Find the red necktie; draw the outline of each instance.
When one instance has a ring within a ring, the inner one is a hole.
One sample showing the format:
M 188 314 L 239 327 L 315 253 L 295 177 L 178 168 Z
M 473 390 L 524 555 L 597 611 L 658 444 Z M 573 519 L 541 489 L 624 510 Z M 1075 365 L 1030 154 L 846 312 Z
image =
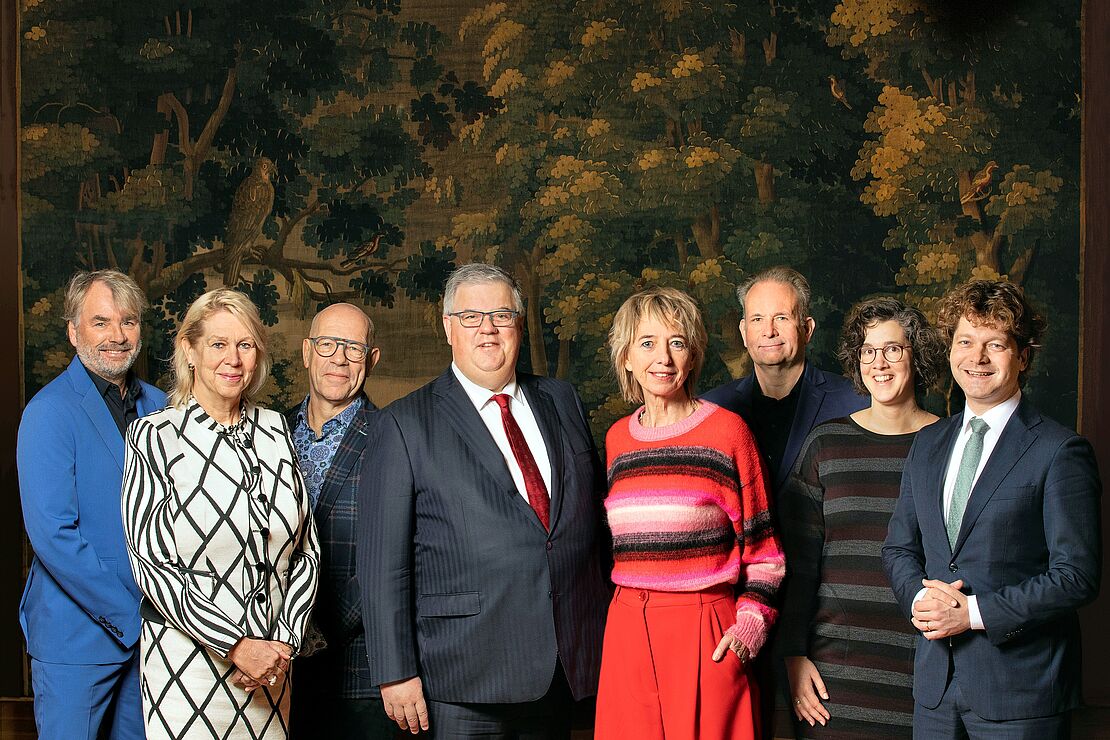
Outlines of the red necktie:
M 549 498 L 548 491 L 538 466 L 528 446 L 521 430 L 509 408 L 511 397 L 506 394 L 495 394 L 492 398 L 500 407 L 503 424 L 511 449 L 523 475 L 528 500 L 545 529 L 549 529 Z

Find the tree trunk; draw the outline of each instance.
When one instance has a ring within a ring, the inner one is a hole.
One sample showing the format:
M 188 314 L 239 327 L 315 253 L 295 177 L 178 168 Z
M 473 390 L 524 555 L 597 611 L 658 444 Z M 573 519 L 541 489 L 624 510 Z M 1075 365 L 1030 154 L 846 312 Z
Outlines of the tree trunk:
M 999 274 L 1003 273 L 999 260 L 1001 233 L 990 234 L 985 228 L 981 228 L 968 237 L 975 252 L 975 266 L 987 266 Z M 961 210 L 964 215 L 975 219 L 979 224 L 983 223 L 982 213 L 978 200 L 970 200 L 961 204 Z M 959 195 L 962 201 L 971 190 L 971 182 L 974 173 L 968 170 L 958 172 Z
M 702 259 L 713 258 L 721 256 L 720 241 L 720 222 L 719 209 L 717 205 L 713 205 L 708 212 L 695 219 L 692 225 L 693 233 Z
M 559 345 L 555 377 L 562 380 L 569 380 L 570 368 L 571 348 L 572 340 L 560 338 Z
M 759 201 L 761 205 L 766 206 L 773 204 L 776 200 L 775 184 L 774 177 L 774 169 L 772 164 L 765 162 L 757 162 L 755 166 L 755 179 Z

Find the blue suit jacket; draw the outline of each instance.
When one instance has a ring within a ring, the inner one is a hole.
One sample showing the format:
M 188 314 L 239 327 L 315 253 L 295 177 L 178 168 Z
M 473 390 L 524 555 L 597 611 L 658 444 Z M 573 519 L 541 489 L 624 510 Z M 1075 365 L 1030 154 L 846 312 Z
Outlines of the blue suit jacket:
M 869 405 L 869 399 L 857 393 L 850 382 L 842 376 L 820 370 L 811 362 L 807 361 L 799 383 L 801 387 L 794 420 L 785 450 L 778 468 L 769 472 L 772 479 L 772 492 L 780 491 L 786 482 L 800 452 L 803 442 L 813 428 L 824 421 L 849 415 Z M 701 397 L 739 415 L 750 425 L 756 379 L 754 373 L 740 379 L 726 383 L 706 393 Z
M 20 620 L 31 656 L 41 661 L 74 664 L 111 663 L 128 661 L 140 634 L 139 593 L 130 568 L 122 529 L 121 492 L 125 442 L 104 400 L 77 356 L 66 370 L 34 396 L 23 413 L 18 433 L 17 464 L 25 528 L 35 553 L 20 605 Z M 141 383 L 142 392 L 136 402 L 141 417 L 165 407 L 166 395 L 152 385 Z
M 946 688 L 950 654 L 964 699 L 976 714 L 993 721 L 1045 716 L 1071 709 L 1080 703 L 1080 647 L 1077 609 L 1097 597 L 1100 578 L 1100 482 L 1092 448 L 1086 440 L 1040 413 L 1024 398 L 1007 424 L 970 495 L 954 549 L 948 543 L 942 507 L 944 477 L 963 417 L 962 412 L 919 431 L 905 464 L 901 490 L 882 554 L 897 599 L 908 619 L 923 578 L 965 582 L 965 593 L 975 594 L 986 631 L 968 631 L 945 641 L 918 639 L 914 683 L 915 701 L 928 708 L 937 707 Z
M 327 471 L 323 486 L 313 512 L 321 549 L 321 578 L 312 618 L 328 644 L 322 652 L 297 660 L 296 671 L 297 690 L 293 700 L 295 704 L 307 704 L 317 695 L 348 698 L 365 698 L 379 695 L 377 689 L 370 681 L 365 635 L 361 617 L 361 597 L 355 570 L 357 508 L 356 503 L 362 465 L 377 408 L 363 396 L 364 404 L 351 422 Z M 298 422 L 299 404 L 286 413 L 291 432 Z
M 551 462 L 550 533 L 517 489 L 503 455 L 450 368 L 442 376 L 381 411 L 364 463 L 360 496 L 358 567 L 373 682 L 380 684 L 420 675 L 427 698 L 447 702 L 526 702 L 541 698 L 550 686 L 558 659 L 576 699 L 596 693 L 605 613 L 610 593 L 602 562 L 607 555 L 602 524 L 603 475 L 581 402 L 569 383 L 520 373 L 516 378 L 535 415 Z

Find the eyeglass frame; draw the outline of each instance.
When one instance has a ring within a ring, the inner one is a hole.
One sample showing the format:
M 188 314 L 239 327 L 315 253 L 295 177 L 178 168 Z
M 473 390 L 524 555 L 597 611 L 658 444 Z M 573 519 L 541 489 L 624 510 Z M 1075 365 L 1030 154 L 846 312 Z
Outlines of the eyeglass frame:
M 343 347 L 343 356 L 350 362 L 363 362 L 369 357 L 373 349 L 372 347 L 365 343 L 332 336 L 318 336 L 316 337 L 307 337 L 317 355 L 323 358 L 329 358 L 334 356 L 338 350 L 341 344 Z M 321 352 L 317 343 L 320 340 L 329 340 L 335 342 L 335 348 L 331 353 L 327 354 Z M 364 350 L 362 356 L 356 359 L 349 356 L 348 351 L 352 347 L 360 347 Z
M 444 313 L 447 316 L 458 318 L 460 326 L 467 328 L 480 328 L 488 315 L 492 326 L 499 328 L 508 328 L 514 326 L 516 322 L 523 314 L 523 312 L 511 309 L 499 309 L 492 311 L 465 310 Z M 476 324 L 469 325 L 463 321 L 462 314 L 477 314 L 482 316 Z M 511 318 L 508 323 L 498 324 L 494 319 L 495 314 L 510 314 Z
M 870 346 L 861 346 L 857 352 L 857 358 L 860 363 L 866 365 L 872 364 L 877 358 L 880 351 L 888 363 L 895 363 L 902 360 L 906 350 L 912 349 L 912 345 L 908 344 L 904 345 L 892 343 L 883 345 L 881 348 Z M 866 361 L 863 357 L 863 353 L 868 350 L 872 351 L 872 358 Z M 897 349 L 897 357 L 891 358 L 888 354 L 888 349 Z

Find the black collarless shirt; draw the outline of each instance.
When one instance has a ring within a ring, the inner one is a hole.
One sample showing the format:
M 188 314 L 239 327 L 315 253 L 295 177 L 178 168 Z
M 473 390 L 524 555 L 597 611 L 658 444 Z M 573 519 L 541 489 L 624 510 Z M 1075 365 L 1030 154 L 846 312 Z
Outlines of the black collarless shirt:
M 101 377 L 85 367 L 86 371 L 103 399 L 113 418 L 120 432 L 121 436 L 125 435 L 126 428 L 133 421 L 138 418 L 137 401 L 142 392 L 141 385 L 133 373 L 128 372 L 125 382 L 125 389 L 122 395 L 120 389 L 116 384 Z
M 801 383 L 801 375 L 788 394 L 780 400 L 765 396 L 757 378 L 755 378 L 752 401 L 751 428 L 754 437 L 767 462 L 771 480 L 776 479 L 788 443 L 800 395 Z

